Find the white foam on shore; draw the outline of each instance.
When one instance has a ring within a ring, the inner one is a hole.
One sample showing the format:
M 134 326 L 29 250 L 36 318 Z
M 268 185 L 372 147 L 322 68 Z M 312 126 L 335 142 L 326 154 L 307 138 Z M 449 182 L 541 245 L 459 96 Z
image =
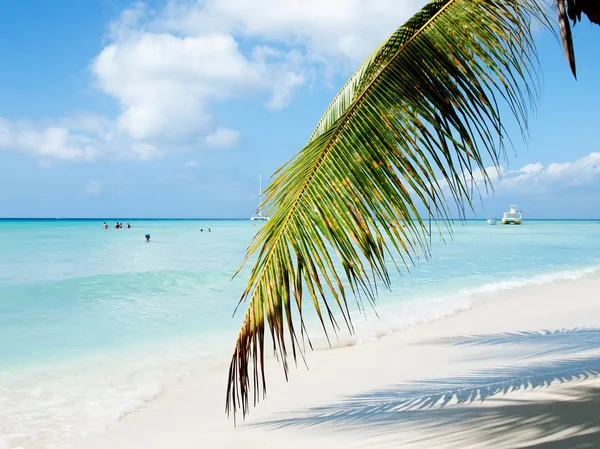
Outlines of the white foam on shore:
M 206 335 L 202 341 L 174 342 L 147 351 L 113 354 L 44 370 L 39 369 L 8 374 L 0 372 L 0 416 L 4 420 L 0 428 L 0 449 L 33 448 L 59 449 L 72 448 L 126 415 L 143 407 L 170 385 L 227 364 L 229 360 L 231 342 L 224 341 L 206 351 Z M 380 318 L 371 312 L 365 316 L 358 313 L 353 314 L 355 337 L 342 330 L 336 346 L 369 343 L 406 328 L 442 319 L 472 307 L 479 301 L 497 298 L 499 293 L 531 286 L 578 279 L 600 272 L 600 265 L 586 268 L 490 283 L 438 297 L 422 297 L 396 304 L 376 307 Z M 319 330 L 312 322 L 310 334 L 317 349 L 328 347 Z
M 375 311 L 367 309 L 365 314 L 355 312 L 351 314 L 355 331 L 354 335 L 350 335 L 346 332 L 340 332 L 336 341 L 331 343 L 333 347 L 340 347 L 358 344 L 372 343 L 383 337 L 388 336 L 407 328 L 437 321 L 470 309 L 480 301 L 493 300 L 502 300 L 499 294 L 527 287 L 581 279 L 594 274 L 600 273 L 600 266 L 592 266 L 576 270 L 568 270 L 552 273 L 537 275 L 527 278 L 515 278 L 505 281 L 493 282 L 470 288 L 466 288 L 454 293 L 432 297 L 420 297 L 407 301 L 377 306 Z M 330 348 L 327 341 L 318 334 L 318 328 L 313 328 L 310 333 L 319 335 L 313 341 L 313 345 L 318 349 Z
M 141 408 L 160 395 L 165 387 L 195 376 L 226 363 L 228 354 L 223 348 L 213 348 L 212 353 L 202 348 L 206 346 L 204 341 L 192 340 L 175 342 L 152 348 L 141 348 L 115 353 L 99 355 L 68 364 L 45 367 L 35 367 L 14 372 L 0 372 L 0 449 L 33 448 L 56 449 L 73 448 L 91 436 L 105 429 L 108 425 Z

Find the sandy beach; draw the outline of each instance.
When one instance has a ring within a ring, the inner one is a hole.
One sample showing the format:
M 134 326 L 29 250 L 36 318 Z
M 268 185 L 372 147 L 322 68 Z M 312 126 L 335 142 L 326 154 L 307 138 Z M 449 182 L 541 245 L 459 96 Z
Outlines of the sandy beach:
M 286 383 L 279 367 L 272 359 L 268 365 L 268 395 L 236 429 L 224 412 L 226 367 L 173 387 L 139 411 L 129 414 L 84 445 L 85 449 L 253 448 L 486 448 L 600 448 L 600 376 L 600 317 L 600 276 L 594 275 L 583 279 L 540 285 L 480 298 L 473 308 L 441 320 L 413 327 L 382 338 L 373 343 L 308 353 L 308 370 L 301 366 L 291 371 L 290 382 Z

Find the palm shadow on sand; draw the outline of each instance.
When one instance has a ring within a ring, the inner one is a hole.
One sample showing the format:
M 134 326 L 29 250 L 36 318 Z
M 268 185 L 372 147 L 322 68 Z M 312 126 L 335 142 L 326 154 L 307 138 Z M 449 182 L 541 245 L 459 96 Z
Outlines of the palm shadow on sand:
M 598 376 L 600 372 L 600 357 L 595 350 L 600 349 L 600 329 L 572 329 L 567 330 L 497 334 L 440 339 L 428 342 L 443 345 L 481 345 L 485 346 L 522 345 L 530 349 L 530 357 L 521 358 L 518 365 L 470 372 L 466 375 L 397 384 L 347 397 L 322 406 L 298 410 L 251 425 L 273 429 L 327 426 L 335 432 L 356 432 L 361 439 L 377 436 L 378 440 L 388 439 L 391 447 L 398 447 L 403 430 L 410 429 L 411 440 L 402 440 L 402 447 L 410 447 L 410 443 L 419 443 L 428 447 L 510 447 L 547 449 L 600 448 L 600 387 L 582 384 L 573 389 L 555 393 L 553 400 L 540 400 L 518 399 L 504 394 L 519 390 L 531 390 L 561 383 L 578 381 Z M 553 360 L 535 361 L 538 357 L 567 357 Z

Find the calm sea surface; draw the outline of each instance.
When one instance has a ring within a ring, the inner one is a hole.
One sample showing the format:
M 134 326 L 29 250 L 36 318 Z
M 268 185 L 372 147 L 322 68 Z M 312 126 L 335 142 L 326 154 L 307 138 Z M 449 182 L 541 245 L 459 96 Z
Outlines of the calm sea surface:
M 0 220 L 0 449 L 21 447 L 70 448 L 157 396 L 167 385 L 227 363 L 243 314 L 231 315 L 245 284 L 249 269 L 231 281 L 258 226 L 247 220 L 131 220 L 132 229 L 102 229 L 102 220 Z M 365 316 L 353 308 L 357 342 L 368 342 L 385 333 L 446 316 L 471 306 L 474 301 L 499 291 L 581 277 L 600 271 L 600 220 L 576 221 L 527 221 L 521 226 L 489 226 L 483 221 L 472 221 L 454 226 L 454 239 L 433 239 L 432 259 L 411 268 L 411 274 L 392 273 L 393 290 L 381 292 L 377 308 L 380 318 L 367 308 Z M 144 234 L 151 233 L 151 242 L 144 241 Z

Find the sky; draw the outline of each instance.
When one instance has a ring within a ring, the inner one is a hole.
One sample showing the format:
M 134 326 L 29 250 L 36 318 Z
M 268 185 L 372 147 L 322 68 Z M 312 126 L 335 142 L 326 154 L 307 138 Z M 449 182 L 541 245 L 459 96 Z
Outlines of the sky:
M 240 218 L 252 216 L 257 204 L 259 174 L 265 180 L 304 146 L 319 118 L 352 71 L 387 36 L 426 3 L 422 0 L 156 0 L 145 2 L 58 0 L 52 1 L 24 0 L 0 4 L 0 217 L 161 217 Z M 599 28 L 585 19 L 573 29 L 579 80 L 573 79 L 556 37 L 541 29 L 536 35 L 543 73 L 538 108 L 531 120 L 527 143 L 516 134 L 499 176 L 490 170 L 495 186 L 494 195 L 482 194 L 473 217 L 500 216 L 508 204 L 519 204 L 527 218 L 600 218 L 600 146 L 598 142 L 600 90 Z

